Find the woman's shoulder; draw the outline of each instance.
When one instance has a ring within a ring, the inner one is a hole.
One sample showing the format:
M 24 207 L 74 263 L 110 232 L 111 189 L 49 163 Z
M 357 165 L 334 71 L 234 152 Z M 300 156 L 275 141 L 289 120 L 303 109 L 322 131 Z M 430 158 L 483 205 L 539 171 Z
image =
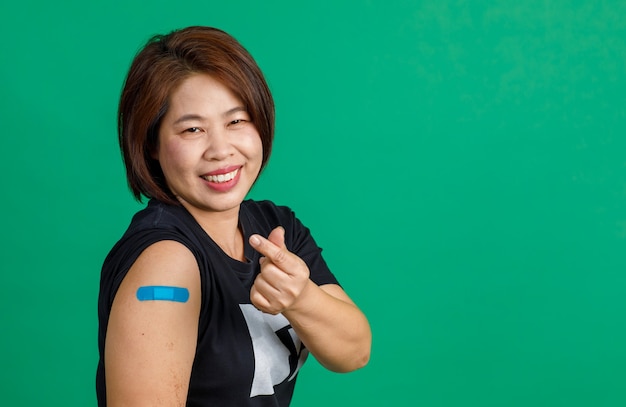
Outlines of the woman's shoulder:
M 184 224 L 190 223 L 190 217 L 183 207 L 166 204 L 162 202 L 154 200 L 150 200 L 146 207 L 137 212 L 133 217 L 128 230 L 155 229 L 171 229 Z
M 195 232 L 193 222 L 188 219 L 190 217 L 184 209 L 156 201 L 151 200 L 146 207 L 136 212 L 124 233 L 114 246 L 109 254 L 109 258 L 117 255 L 135 257 L 149 246 L 157 242 L 167 240 L 179 242 L 195 253 L 194 248 L 201 246 L 199 234 Z

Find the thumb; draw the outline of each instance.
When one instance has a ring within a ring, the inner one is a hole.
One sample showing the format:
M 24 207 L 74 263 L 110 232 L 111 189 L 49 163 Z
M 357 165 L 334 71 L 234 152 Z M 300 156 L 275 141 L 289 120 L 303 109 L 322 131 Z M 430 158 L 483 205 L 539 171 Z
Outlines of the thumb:
M 272 230 L 268 237 L 268 240 L 280 248 L 286 248 L 284 241 L 285 229 L 281 226 L 279 226 Z

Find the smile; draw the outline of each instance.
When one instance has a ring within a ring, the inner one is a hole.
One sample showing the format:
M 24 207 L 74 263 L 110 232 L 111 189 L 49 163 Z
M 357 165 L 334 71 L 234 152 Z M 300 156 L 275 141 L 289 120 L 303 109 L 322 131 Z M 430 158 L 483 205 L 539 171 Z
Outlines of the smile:
M 227 182 L 235 178 L 239 170 L 239 168 L 238 168 L 233 171 L 225 174 L 213 175 L 202 176 L 203 179 L 209 182 L 216 183 L 222 183 Z

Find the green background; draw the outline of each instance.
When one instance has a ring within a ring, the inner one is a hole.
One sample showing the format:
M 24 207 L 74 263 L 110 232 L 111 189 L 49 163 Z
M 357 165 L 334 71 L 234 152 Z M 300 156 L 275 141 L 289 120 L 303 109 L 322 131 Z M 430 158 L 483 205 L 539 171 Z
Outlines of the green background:
M 365 369 L 345 376 L 327 372 L 311 359 L 302 372 L 293 403 L 297 406 L 626 406 L 626 1 L 317 1 L 313 2 L 193 1 L 23 1 L 3 2 L 0 8 L 0 110 L 2 194 L 0 280 L 0 404 L 22 406 L 95 406 L 94 376 L 97 359 L 96 306 L 100 264 L 139 207 L 127 190 L 116 141 L 115 116 L 121 84 L 132 57 L 150 35 L 194 24 L 218 26 L 234 35 L 251 51 L 266 75 L 277 103 L 277 129 L 274 156 L 251 195 L 291 206 L 313 232 L 335 274 L 370 319 L 374 336 L 372 360 Z

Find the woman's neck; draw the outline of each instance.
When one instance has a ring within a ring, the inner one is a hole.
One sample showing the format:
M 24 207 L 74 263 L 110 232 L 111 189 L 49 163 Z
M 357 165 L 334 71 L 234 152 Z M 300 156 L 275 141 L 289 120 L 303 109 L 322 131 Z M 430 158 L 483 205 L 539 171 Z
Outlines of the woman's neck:
M 196 208 L 190 208 L 183 204 L 203 229 L 220 248 L 229 256 L 234 259 L 241 261 L 245 261 L 243 234 L 239 227 L 239 207 L 223 212 L 209 212 L 200 210 Z

